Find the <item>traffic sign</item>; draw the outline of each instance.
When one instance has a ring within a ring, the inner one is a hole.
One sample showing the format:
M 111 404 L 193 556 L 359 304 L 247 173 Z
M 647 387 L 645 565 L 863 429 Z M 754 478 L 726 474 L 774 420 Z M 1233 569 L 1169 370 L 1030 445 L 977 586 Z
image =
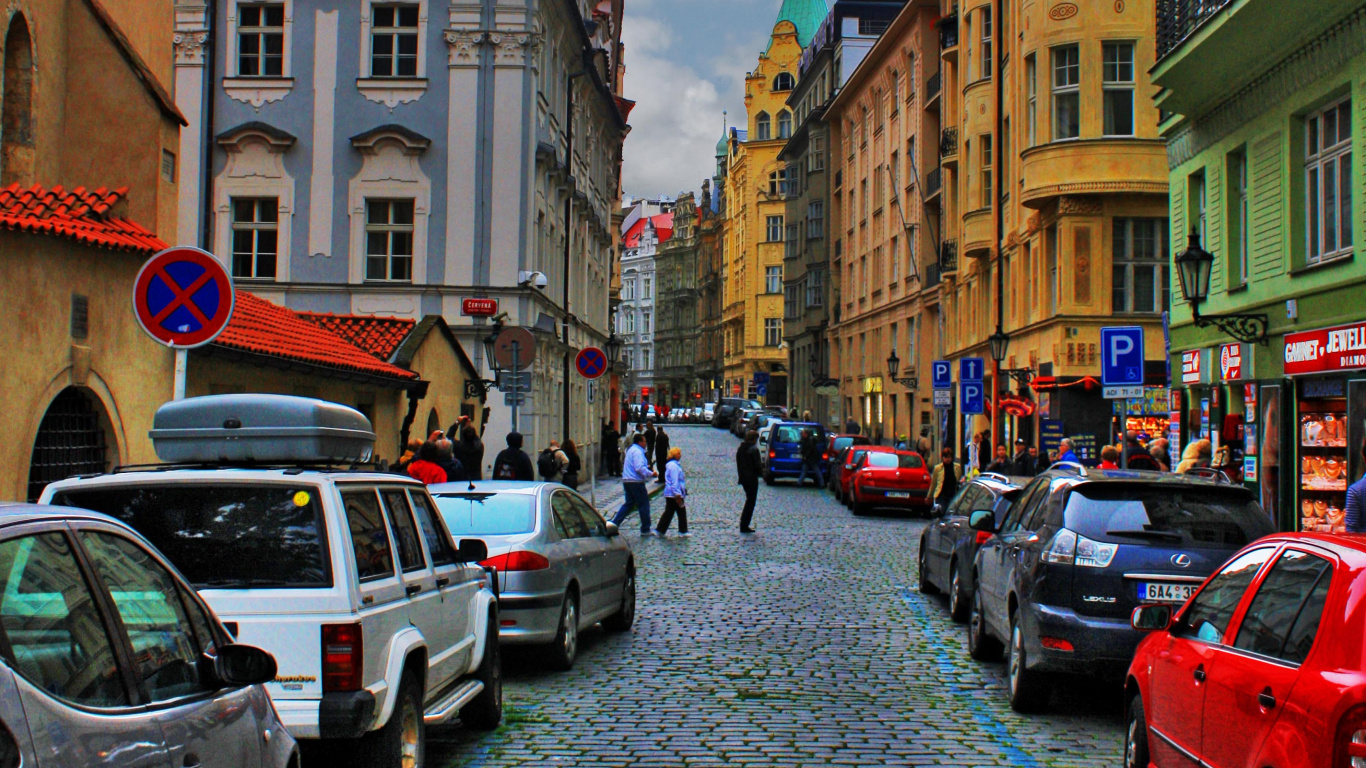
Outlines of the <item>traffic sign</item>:
M 497 338 L 494 345 L 494 356 L 498 363 L 505 369 L 514 369 L 523 370 L 531 365 L 535 358 L 535 339 L 527 329 L 520 327 L 510 327 L 503 330 Z M 513 359 L 513 347 L 516 343 L 517 360 L 515 366 Z
M 960 381 L 962 413 L 966 415 L 980 415 L 985 413 L 985 388 L 982 382 L 978 381 Z
M 933 406 L 937 408 L 952 408 L 952 389 L 933 389 Z
M 522 392 L 507 392 L 504 396 L 504 402 L 506 407 L 521 407 L 525 405 L 526 395 Z
M 220 334 L 229 322 L 234 308 L 235 296 L 232 278 L 218 259 L 211 254 L 198 248 L 181 246 L 161 251 L 146 262 L 136 277 L 133 298 L 134 313 L 141 327 L 156 341 L 176 349 L 191 349 L 210 343 Z
M 980 382 L 984 381 L 985 366 L 983 358 L 964 358 L 960 360 L 960 382 Z
M 760 397 L 766 397 L 767 395 L 768 386 L 764 384 L 755 386 L 756 395 Z
M 531 373 L 524 371 L 517 372 L 509 371 L 504 371 L 500 373 L 499 385 L 499 389 L 505 392 L 519 390 L 523 391 L 531 389 Z
M 586 387 L 586 398 L 588 404 L 594 404 L 596 397 L 596 382 L 592 380 L 588 380 Z
M 461 305 L 461 314 L 465 316 L 484 317 L 492 317 L 498 314 L 498 299 L 490 298 L 463 298 Z
M 1144 387 L 1141 385 L 1115 386 L 1103 386 L 1103 399 L 1142 399 L 1144 396 Z
M 951 390 L 952 386 L 952 371 L 950 362 L 946 360 L 936 360 L 932 362 L 932 388 L 936 390 Z
M 1126 326 L 1124 327 L 1101 327 L 1102 383 L 1105 387 L 1142 386 L 1144 379 L 1144 332 L 1141 326 Z
M 767 372 L 755 372 L 753 375 L 753 383 L 757 386 L 767 386 L 770 382 L 770 374 Z
M 579 374 L 589 380 L 597 379 L 605 373 L 608 367 L 607 355 L 600 348 L 589 347 L 580 351 L 576 357 L 575 365 Z

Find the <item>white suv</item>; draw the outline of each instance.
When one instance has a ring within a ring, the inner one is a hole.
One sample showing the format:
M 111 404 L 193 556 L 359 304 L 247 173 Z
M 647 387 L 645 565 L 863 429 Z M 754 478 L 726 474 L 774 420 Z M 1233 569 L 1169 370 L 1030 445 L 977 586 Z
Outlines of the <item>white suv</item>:
M 327 466 L 370 435 L 368 422 L 355 410 L 320 401 L 260 395 L 233 395 L 178 401 L 159 409 L 152 434 L 160 457 L 197 462 L 136 468 L 66 480 L 47 487 L 41 500 L 104 512 L 130 525 L 152 542 L 186 576 L 238 640 L 270 651 L 278 661 L 279 675 L 266 686 L 285 726 L 299 739 L 360 739 L 350 751 L 363 766 L 421 766 L 426 726 L 445 722 L 457 714 L 468 726 L 489 730 L 501 720 L 501 672 L 499 664 L 497 603 L 479 561 L 488 558 L 484 543 L 476 539 L 462 540 L 457 551 L 425 486 L 405 476 Z

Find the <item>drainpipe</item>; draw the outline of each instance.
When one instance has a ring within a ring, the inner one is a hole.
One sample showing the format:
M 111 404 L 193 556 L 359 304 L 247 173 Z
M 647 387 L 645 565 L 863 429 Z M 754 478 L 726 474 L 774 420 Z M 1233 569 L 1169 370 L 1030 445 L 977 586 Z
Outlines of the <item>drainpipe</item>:
M 571 254 L 573 237 L 572 216 L 575 184 L 569 188 L 564 211 L 565 243 L 563 257 L 564 282 L 562 339 L 565 349 L 563 360 L 562 413 L 562 430 L 561 441 L 570 439 L 571 421 L 571 401 L 570 388 L 573 365 L 571 358 L 569 324 L 571 316 L 570 297 Z M 573 124 L 574 106 L 574 81 L 588 73 L 588 51 L 582 55 L 584 68 L 569 74 L 567 78 L 567 108 L 565 126 L 566 148 L 566 165 L 569 178 L 573 179 L 574 128 Z
M 1002 204 L 1006 181 L 1004 174 L 1004 133 L 1003 129 L 1004 89 L 1003 77 L 1006 57 L 1004 27 L 1005 20 L 1002 14 L 1002 0 L 993 0 L 993 45 L 996 54 L 995 71 L 995 114 L 993 159 L 995 180 L 993 204 L 996 228 L 997 333 L 1004 333 L 1004 259 L 1005 225 Z M 1000 402 L 1000 380 L 1001 362 L 993 359 L 992 430 L 992 448 L 1001 445 L 1002 433 Z
M 212 160 L 214 149 L 215 108 L 217 92 L 215 65 L 218 21 L 216 13 L 217 0 L 208 0 L 208 38 L 205 43 L 206 49 L 205 69 L 207 82 L 205 90 L 207 101 L 204 120 L 202 124 L 204 147 L 202 165 L 203 182 L 202 186 L 203 206 L 200 238 L 202 249 L 211 253 L 213 249 L 211 226 L 213 207 L 213 191 Z

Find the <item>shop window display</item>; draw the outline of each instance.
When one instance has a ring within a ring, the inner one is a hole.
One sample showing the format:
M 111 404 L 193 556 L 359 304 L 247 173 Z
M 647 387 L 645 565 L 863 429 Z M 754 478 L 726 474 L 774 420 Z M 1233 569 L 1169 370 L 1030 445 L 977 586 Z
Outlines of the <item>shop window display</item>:
M 1302 530 L 1345 532 L 1345 508 L 1349 466 L 1347 451 L 1348 424 L 1345 398 L 1301 399 L 1298 434 L 1300 449 L 1300 513 Z

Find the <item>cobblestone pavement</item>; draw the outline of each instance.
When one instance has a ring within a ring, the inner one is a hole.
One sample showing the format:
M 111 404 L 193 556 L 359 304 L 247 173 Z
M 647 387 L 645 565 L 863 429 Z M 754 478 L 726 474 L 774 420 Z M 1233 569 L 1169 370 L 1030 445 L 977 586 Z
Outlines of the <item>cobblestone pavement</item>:
M 429 732 L 429 763 L 434 766 L 1022 766 L 1111 766 L 1121 763 L 1122 720 L 1117 689 L 1095 683 L 1080 682 L 1057 694 L 1047 715 L 1024 717 L 1012 713 L 1003 696 L 1003 665 L 974 663 L 967 656 L 964 629 L 949 620 L 942 599 L 917 593 L 916 550 L 923 521 L 893 517 L 855 518 L 826 493 L 785 483 L 760 489 L 756 537 L 737 534 L 741 493 L 735 483 L 732 456 L 738 441 L 724 431 L 697 427 L 672 430 L 674 445 L 682 447 L 689 476 L 691 537 L 638 540 L 633 522 L 622 526 L 636 551 L 640 590 L 638 621 L 633 632 L 614 636 L 596 628 L 582 634 L 579 661 L 569 673 L 549 672 L 537 664 L 535 651 L 509 652 L 505 657 L 505 724 L 486 735 L 449 725 Z

